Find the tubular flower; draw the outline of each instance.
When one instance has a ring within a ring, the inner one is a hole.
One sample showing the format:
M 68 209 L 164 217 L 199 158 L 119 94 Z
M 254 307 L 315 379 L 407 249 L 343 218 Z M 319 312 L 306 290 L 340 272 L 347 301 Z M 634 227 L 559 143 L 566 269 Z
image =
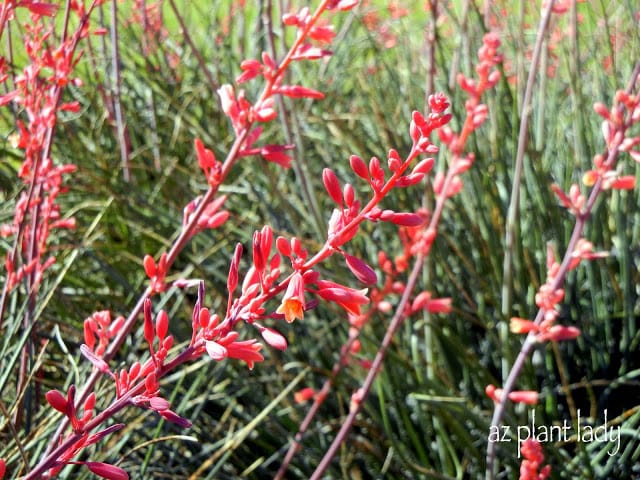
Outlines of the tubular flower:
M 285 319 L 289 324 L 297 318 L 301 320 L 303 319 L 305 305 L 304 292 L 304 284 L 302 276 L 298 271 L 292 276 L 281 304 L 276 311 L 276 313 L 284 315 Z

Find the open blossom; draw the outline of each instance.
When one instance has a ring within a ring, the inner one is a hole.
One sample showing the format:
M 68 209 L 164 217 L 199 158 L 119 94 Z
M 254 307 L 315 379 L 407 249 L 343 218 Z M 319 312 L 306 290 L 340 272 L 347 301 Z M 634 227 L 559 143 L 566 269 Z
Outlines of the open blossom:
M 232 358 L 245 361 L 250 369 L 253 369 L 254 363 L 265 360 L 260 351 L 263 346 L 254 339 L 242 341 L 236 341 L 239 335 L 238 332 L 231 332 L 223 338 L 219 338 L 215 340 L 209 340 L 205 342 L 205 348 L 210 357 L 218 361 L 227 358 Z
M 294 401 L 297 403 L 303 403 L 313 398 L 317 394 L 316 390 L 310 387 L 306 387 L 299 391 L 294 394 Z
M 357 290 L 326 280 L 320 280 L 316 283 L 319 288 L 316 293 L 326 300 L 331 301 L 337 304 L 347 311 L 351 315 L 360 316 L 360 306 L 370 303 L 370 299 L 367 295 L 368 289 Z
M 297 318 L 302 320 L 304 315 L 305 302 L 304 295 L 304 284 L 302 276 L 298 271 L 292 276 L 281 304 L 276 311 L 276 313 L 284 315 L 286 321 L 289 323 L 293 322 Z

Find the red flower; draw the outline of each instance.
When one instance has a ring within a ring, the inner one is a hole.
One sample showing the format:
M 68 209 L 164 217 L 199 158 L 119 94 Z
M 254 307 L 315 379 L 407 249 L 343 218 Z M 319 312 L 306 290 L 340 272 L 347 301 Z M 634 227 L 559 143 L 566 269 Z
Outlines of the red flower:
M 297 403 L 303 403 L 311 399 L 316 395 L 316 391 L 312 388 L 310 387 L 306 387 L 299 391 L 294 394 L 294 401 Z
M 530 405 L 534 405 L 538 403 L 539 396 L 538 392 L 529 390 L 524 391 L 513 391 L 508 394 L 508 399 L 516 403 L 522 403 Z M 504 393 L 502 389 L 498 389 L 493 385 L 489 385 L 484 389 L 487 396 L 492 399 L 495 403 L 499 403 L 502 399 Z
M 546 465 L 540 469 L 544 460 L 544 455 L 540 443 L 532 438 L 528 438 L 521 444 L 520 451 L 524 458 L 521 465 L 519 480 L 545 480 L 549 476 L 551 469 L 550 465 Z
M 369 299 L 366 294 L 368 289 L 357 290 L 329 281 L 321 280 L 317 282 L 319 289 L 316 293 L 326 300 L 333 301 L 339 305 L 352 315 L 360 315 L 360 306 L 369 303 Z
M 222 360 L 225 358 L 233 358 L 245 361 L 251 370 L 255 362 L 264 360 L 264 358 L 259 352 L 262 347 L 255 339 L 235 342 L 239 335 L 237 332 L 231 332 L 224 337 L 215 340 L 209 340 L 205 342 L 205 347 L 209 355 L 215 360 Z

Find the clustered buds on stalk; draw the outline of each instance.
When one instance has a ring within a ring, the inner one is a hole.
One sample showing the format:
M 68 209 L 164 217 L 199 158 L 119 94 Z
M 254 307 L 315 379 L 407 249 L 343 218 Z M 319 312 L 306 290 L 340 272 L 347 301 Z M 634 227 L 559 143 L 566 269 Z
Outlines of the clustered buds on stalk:
M 628 190 L 635 188 L 635 175 L 623 175 L 615 168 L 618 152 L 624 152 L 629 154 L 633 160 L 640 163 L 640 150 L 636 149 L 640 142 L 640 135 L 631 136 L 628 131 L 630 127 L 640 121 L 640 96 L 618 90 L 616 94 L 614 107 L 610 110 L 602 103 L 596 102 L 593 107 L 595 112 L 604 120 L 602 124 L 602 132 L 606 145 L 607 155 L 601 154 L 595 155 L 593 159 L 593 168 L 585 173 L 582 178 L 582 183 L 587 187 L 594 187 L 598 182 L 603 190 L 611 189 Z M 560 187 L 554 184 L 552 188 L 563 206 L 577 217 L 584 216 L 585 198 L 577 184 L 571 185 L 568 195 Z
M 547 278 L 536 294 L 535 300 L 541 315 L 537 321 L 514 317 L 510 321 L 510 330 L 514 333 L 531 335 L 532 339 L 538 342 L 572 340 L 580 336 L 581 332 L 577 326 L 559 325 L 555 323 L 559 313 L 558 305 L 564 300 L 564 289 L 559 286 L 566 273 L 578 267 L 582 260 L 590 260 L 607 257 L 609 252 L 594 252 L 592 243 L 584 238 L 579 238 L 566 254 L 564 263 L 558 262 L 550 245 L 547 246 Z M 619 152 L 628 152 L 635 161 L 640 161 L 640 153 L 631 149 L 640 143 L 640 136 L 628 136 L 628 129 L 640 120 L 640 96 L 618 91 L 616 95 L 616 104 L 611 111 L 601 103 L 596 103 L 593 110 L 604 119 L 602 130 L 607 150 L 607 155 L 599 154 L 594 157 L 594 168 L 583 175 L 583 183 L 588 187 L 599 185 L 596 195 L 602 190 L 613 189 L 635 189 L 635 175 L 620 175 L 615 168 Z M 563 206 L 579 219 L 585 219 L 593 206 L 593 201 L 588 202 L 577 183 L 570 186 L 569 193 L 565 193 L 558 185 L 553 184 L 551 187 Z
M 95 393 L 91 393 L 84 402 L 82 415 L 78 416 L 75 404 L 75 388 L 73 384 L 69 389 L 66 396 L 57 390 L 52 390 L 46 393 L 46 401 L 55 409 L 67 417 L 70 421 L 73 431 L 81 434 L 80 438 L 56 460 L 55 464 L 49 469 L 49 475 L 53 476 L 60 472 L 66 464 L 79 464 L 87 466 L 92 472 L 104 471 L 105 473 L 112 472 L 114 476 L 101 475 L 105 478 L 128 478 L 128 474 L 118 467 L 97 462 L 77 462 L 72 460 L 81 450 L 100 441 L 109 435 L 125 427 L 125 424 L 115 424 L 95 433 L 90 435 L 85 428 L 87 424 L 94 416 L 94 410 L 96 399 Z
M 554 287 L 561 265 L 555 259 L 553 248 L 548 244 L 547 249 L 547 280 L 540 288 L 535 297 L 536 304 L 543 313 L 543 320 L 539 323 L 517 317 L 510 318 L 510 330 L 514 333 L 526 334 L 531 333 L 535 334 L 535 338 L 538 342 L 571 340 L 576 338 L 581 334 L 578 327 L 559 325 L 554 324 L 559 314 L 558 306 L 564 297 L 564 289 Z M 575 269 L 582 260 L 591 260 L 608 256 L 608 252 L 593 252 L 593 244 L 582 237 L 577 243 L 575 248 L 571 254 L 571 260 L 568 265 L 568 270 Z
M 527 438 L 520 446 L 520 454 L 524 457 L 520 469 L 519 480 L 544 480 L 548 478 L 551 472 L 551 466 L 549 465 L 543 466 L 544 458 L 542 447 L 538 441 L 532 438 Z
M 55 256 L 47 255 L 51 232 L 58 229 L 75 229 L 74 218 L 64 218 L 57 203 L 58 196 L 67 192 L 68 188 L 63 186 L 63 177 L 76 171 L 77 167 L 73 164 L 55 165 L 50 155 L 51 134 L 58 120 L 58 111 L 78 112 L 81 105 L 77 102 L 61 103 L 62 91 L 66 85 L 80 86 L 81 81 L 70 74 L 81 56 L 76 50 L 79 41 L 89 35 L 85 8 L 74 1 L 70 8 L 81 20 L 81 25 L 74 35 L 70 35 L 56 47 L 51 42 L 53 31 L 51 25 L 47 26 L 44 17 L 54 16 L 59 5 L 42 2 L 22 1 L 18 2 L 5 2 L 2 7 L 3 19 L 13 19 L 14 10 L 19 7 L 29 9 L 31 22 L 23 24 L 25 48 L 29 63 L 14 80 L 14 89 L 0 96 L 0 106 L 13 103 L 23 111 L 26 122 L 16 120 L 16 132 L 9 137 L 9 142 L 13 148 L 23 150 L 24 154 L 18 175 L 26 187 L 17 200 L 12 224 L 0 225 L 0 235 L 4 237 L 17 237 L 16 247 L 8 252 L 5 259 L 7 278 L 4 289 L 9 292 L 26 279 L 29 291 L 36 291 L 43 278 L 44 272 L 56 262 Z M 0 59 L 0 82 L 7 80 L 8 64 Z M 0 28 L 0 37 L 4 31 L 4 23 Z

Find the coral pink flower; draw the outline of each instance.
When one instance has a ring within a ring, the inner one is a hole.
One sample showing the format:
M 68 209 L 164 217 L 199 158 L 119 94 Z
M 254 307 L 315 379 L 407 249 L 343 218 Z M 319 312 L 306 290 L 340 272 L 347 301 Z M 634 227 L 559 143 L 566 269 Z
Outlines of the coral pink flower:
M 368 289 L 357 290 L 326 280 L 321 280 L 317 282 L 319 289 L 316 293 L 326 300 L 334 302 L 339 305 L 349 313 L 356 316 L 360 315 L 360 306 L 368 304 L 370 300 L 367 296 Z
M 513 391 L 508 394 L 508 399 L 516 403 L 522 403 L 530 405 L 534 405 L 538 403 L 539 397 L 539 393 L 535 391 L 528 390 L 524 391 Z M 499 389 L 490 384 L 485 388 L 485 392 L 488 397 L 492 399 L 495 403 L 499 403 L 502 399 L 504 393 L 503 389 Z
M 310 387 L 306 387 L 299 391 L 294 394 L 294 401 L 297 403 L 303 403 L 311 399 L 316 395 L 316 391 L 312 388 Z
M 284 315 L 286 321 L 289 323 L 293 322 L 297 318 L 302 320 L 304 315 L 305 302 L 304 295 L 304 284 L 302 276 L 298 271 L 292 276 L 282 302 L 276 311 L 276 313 Z
M 549 477 L 551 469 L 550 465 L 546 465 L 540 469 L 544 460 L 544 455 L 540 443 L 532 438 L 528 438 L 521 444 L 520 451 L 524 458 L 521 465 L 519 480 L 544 480 Z
M 254 363 L 263 361 L 264 357 L 259 352 L 263 346 L 254 339 L 235 342 L 239 335 L 237 332 L 231 332 L 223 338 L 215 341 L 209 340 L 205 342 L 205 348 L 210 357 L 217 361 L 222 360 L 228 357 L 245 361 L 250 369 L 253 369 Z

